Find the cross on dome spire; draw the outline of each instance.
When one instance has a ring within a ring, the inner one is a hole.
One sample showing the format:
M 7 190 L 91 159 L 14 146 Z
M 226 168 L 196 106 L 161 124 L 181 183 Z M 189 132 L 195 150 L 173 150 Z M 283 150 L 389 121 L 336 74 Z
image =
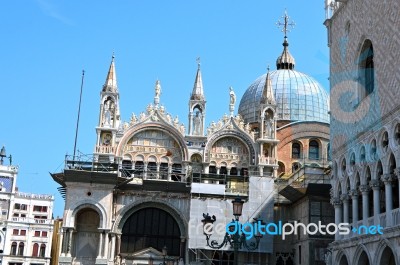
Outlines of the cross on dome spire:
M 282 53 L 278 58 L 276 63 L 277 67 L 278 70 L 282 69 L 286 69 L 293 70 L 295 65 L 295 61 L 293 57 L 290 53 L 288 49 L 289 44 L 287 40 L 287 33 L 290 32 L 291 28 L 294 28 L 295 24 L 293 20 L 290 23 L 290 18 L 288 15 L 286 9 L 283 17 L 282 15 L 283 21 L 284 22 L 278 21 L 276 24 L 279 28 L 282 27 L 282 32 L 284 32 L 284 41 L 283 43 L 284 49 Z
M 285 8 L 285 13 L 283 17 L 282 15 L 283 21 L 283 22 L 279 21 L 275 24 L 280 28 L 281 26 L 282 28 L 281 32 L 284 32 L 284 36 L 285 40 L 287 37 L 287 33 L 290 32 L 291 28 L 293 29 L 295 25 L 294 21 L 289 22 L 290 18 L 287 13 L 286 9 Z

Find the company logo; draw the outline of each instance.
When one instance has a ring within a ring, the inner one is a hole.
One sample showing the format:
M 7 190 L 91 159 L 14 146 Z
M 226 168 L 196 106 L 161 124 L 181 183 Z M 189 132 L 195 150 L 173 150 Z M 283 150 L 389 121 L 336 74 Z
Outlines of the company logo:
M 314 235 L 318 234 L 323 235 L 334 235 L 338 233 L 341 235 L 347 235 L 352 232 L 359 235 L 364 234 L 383 234 L 383 227 L 379 225 L 366 226 L 362 225 L 357 228 L 355 227 L 351 228 L 350 223 L 338 223 L 340 224 L 330 223 L 325 225 L 321 223 L 322 222 L 305 224 L 296 221 L 292 223 L 283 223 L 280 221 L 277 223 L 272 223 L 264 224 L 260 221 L 253 223 L 246 222 L 244 224 L 234 221 L 227 224 L 225 230 L 229 235 L 233 235 L 237 233 L 244 234 L 247 240 L 248 240 L 255 236 L 262 235 L 280 235 L 283 240 L 289 235 L 294 235 L 303 234 Z

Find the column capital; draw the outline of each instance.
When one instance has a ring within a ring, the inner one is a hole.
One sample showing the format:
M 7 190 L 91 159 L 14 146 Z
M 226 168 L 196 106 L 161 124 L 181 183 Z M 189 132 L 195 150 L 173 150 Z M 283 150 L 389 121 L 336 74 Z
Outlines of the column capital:
M 365 185 L 360 185 L 360 187 L 359 188 L 362 193 L 365 194 L 369 192 L 370 188 L 368 185 L 364 184 Z
M 380 184 L 379 180 L 375 179 L 372 179 L 369 184 L 370 184 L 370 187 L 374 190 L 378 189 L 380 188 Z
M 393 174 L 383 174 L 382 176 L 381 174 L 381 179 L 385 184 L 389 184 L 395 179 L 395 175 Z
M 349 192 L 349 194 L 353 200 L 354 199 L 357 198 L 359 195 L 359 193 L 357 189 L 351 189 Z
M 394 171 L 394 175 L 398 177 L 396 178 L 400 178 L 400 167 L 397 167 Z
M 347 194 L 342 194 L 341 193 L 340 198 L 343 202 L 348 202 L 348 201 L 350 198 L 351 197 Z
M 342 202 L 339 197 L 332 197 L 331 200 L 331 204 L 336 208 L 341 206 L 342 204 Z

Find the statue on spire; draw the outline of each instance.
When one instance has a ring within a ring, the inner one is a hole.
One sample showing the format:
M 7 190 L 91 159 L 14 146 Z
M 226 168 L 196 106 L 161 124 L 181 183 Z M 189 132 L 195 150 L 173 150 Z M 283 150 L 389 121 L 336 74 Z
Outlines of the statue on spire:
M 160 98 L 161 92 L 161 87 L 160 82 L 161 81 L 157 80 L 155 86 L 155 93 L 154 102 L 155 106 L 158 106 Z
M 230 89 L 230 93 L 229 91 L 230 97 L 230 106 L 229 104 L 230 115 L 233 116 L 234 108 L 236 101 L 236 96 L 234 92 L 232 87 L 228 88 Z

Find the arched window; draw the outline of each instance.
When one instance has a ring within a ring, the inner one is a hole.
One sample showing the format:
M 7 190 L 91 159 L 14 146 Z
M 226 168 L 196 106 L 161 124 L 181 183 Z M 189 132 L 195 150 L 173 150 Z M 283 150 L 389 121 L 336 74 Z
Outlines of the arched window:
M 41 257 L 45 257 L 46 245 L 45 244 L 41 244 L 40 249 L 39 257 L 40 256 Z
M 39 246 L 36 242 L 33 246 L 32 255 L 33 257 L 37 257 L 38 255 Z
M 359 99 L 362 99 L 370 94 L 374 91 L 374 55 L 372 42 L 370 40 L 366 40 L 363 45 L 359 58 L 359 79 L 362 86 L 361 91 L 361 98 Z
M 292 143 L 292 159 L 300 159 L 301 157 L 301 148 L 300 143 L 296 142 Z
M 22 242 L 19 243 L 18 251 L 18 255 L 23 256 L 24 250 L 24 243 Z
M 181 231 L 177 222 L 171 214 L 159 208 L 145 208 L 135 212 L 127 219 L 122 228 L 121 243 L 121 253 L 127 255 L 134 252 L 151 247 L 160 251 L 166 246 L 168 250 L 168 256 L 175 256 L 179 257 L 181 249 Z
M 318 160 L 319 158 L 319 145 L 317 141 L 316 140 L 312 140 L 311 142 L 310 140 L 309 147 L 309 159 L 314 160 Z
M 17 253 L 17 243 L 15 242 L 13 242 L 11 246 L 10 256 L 11 255 L 16 255 Z

